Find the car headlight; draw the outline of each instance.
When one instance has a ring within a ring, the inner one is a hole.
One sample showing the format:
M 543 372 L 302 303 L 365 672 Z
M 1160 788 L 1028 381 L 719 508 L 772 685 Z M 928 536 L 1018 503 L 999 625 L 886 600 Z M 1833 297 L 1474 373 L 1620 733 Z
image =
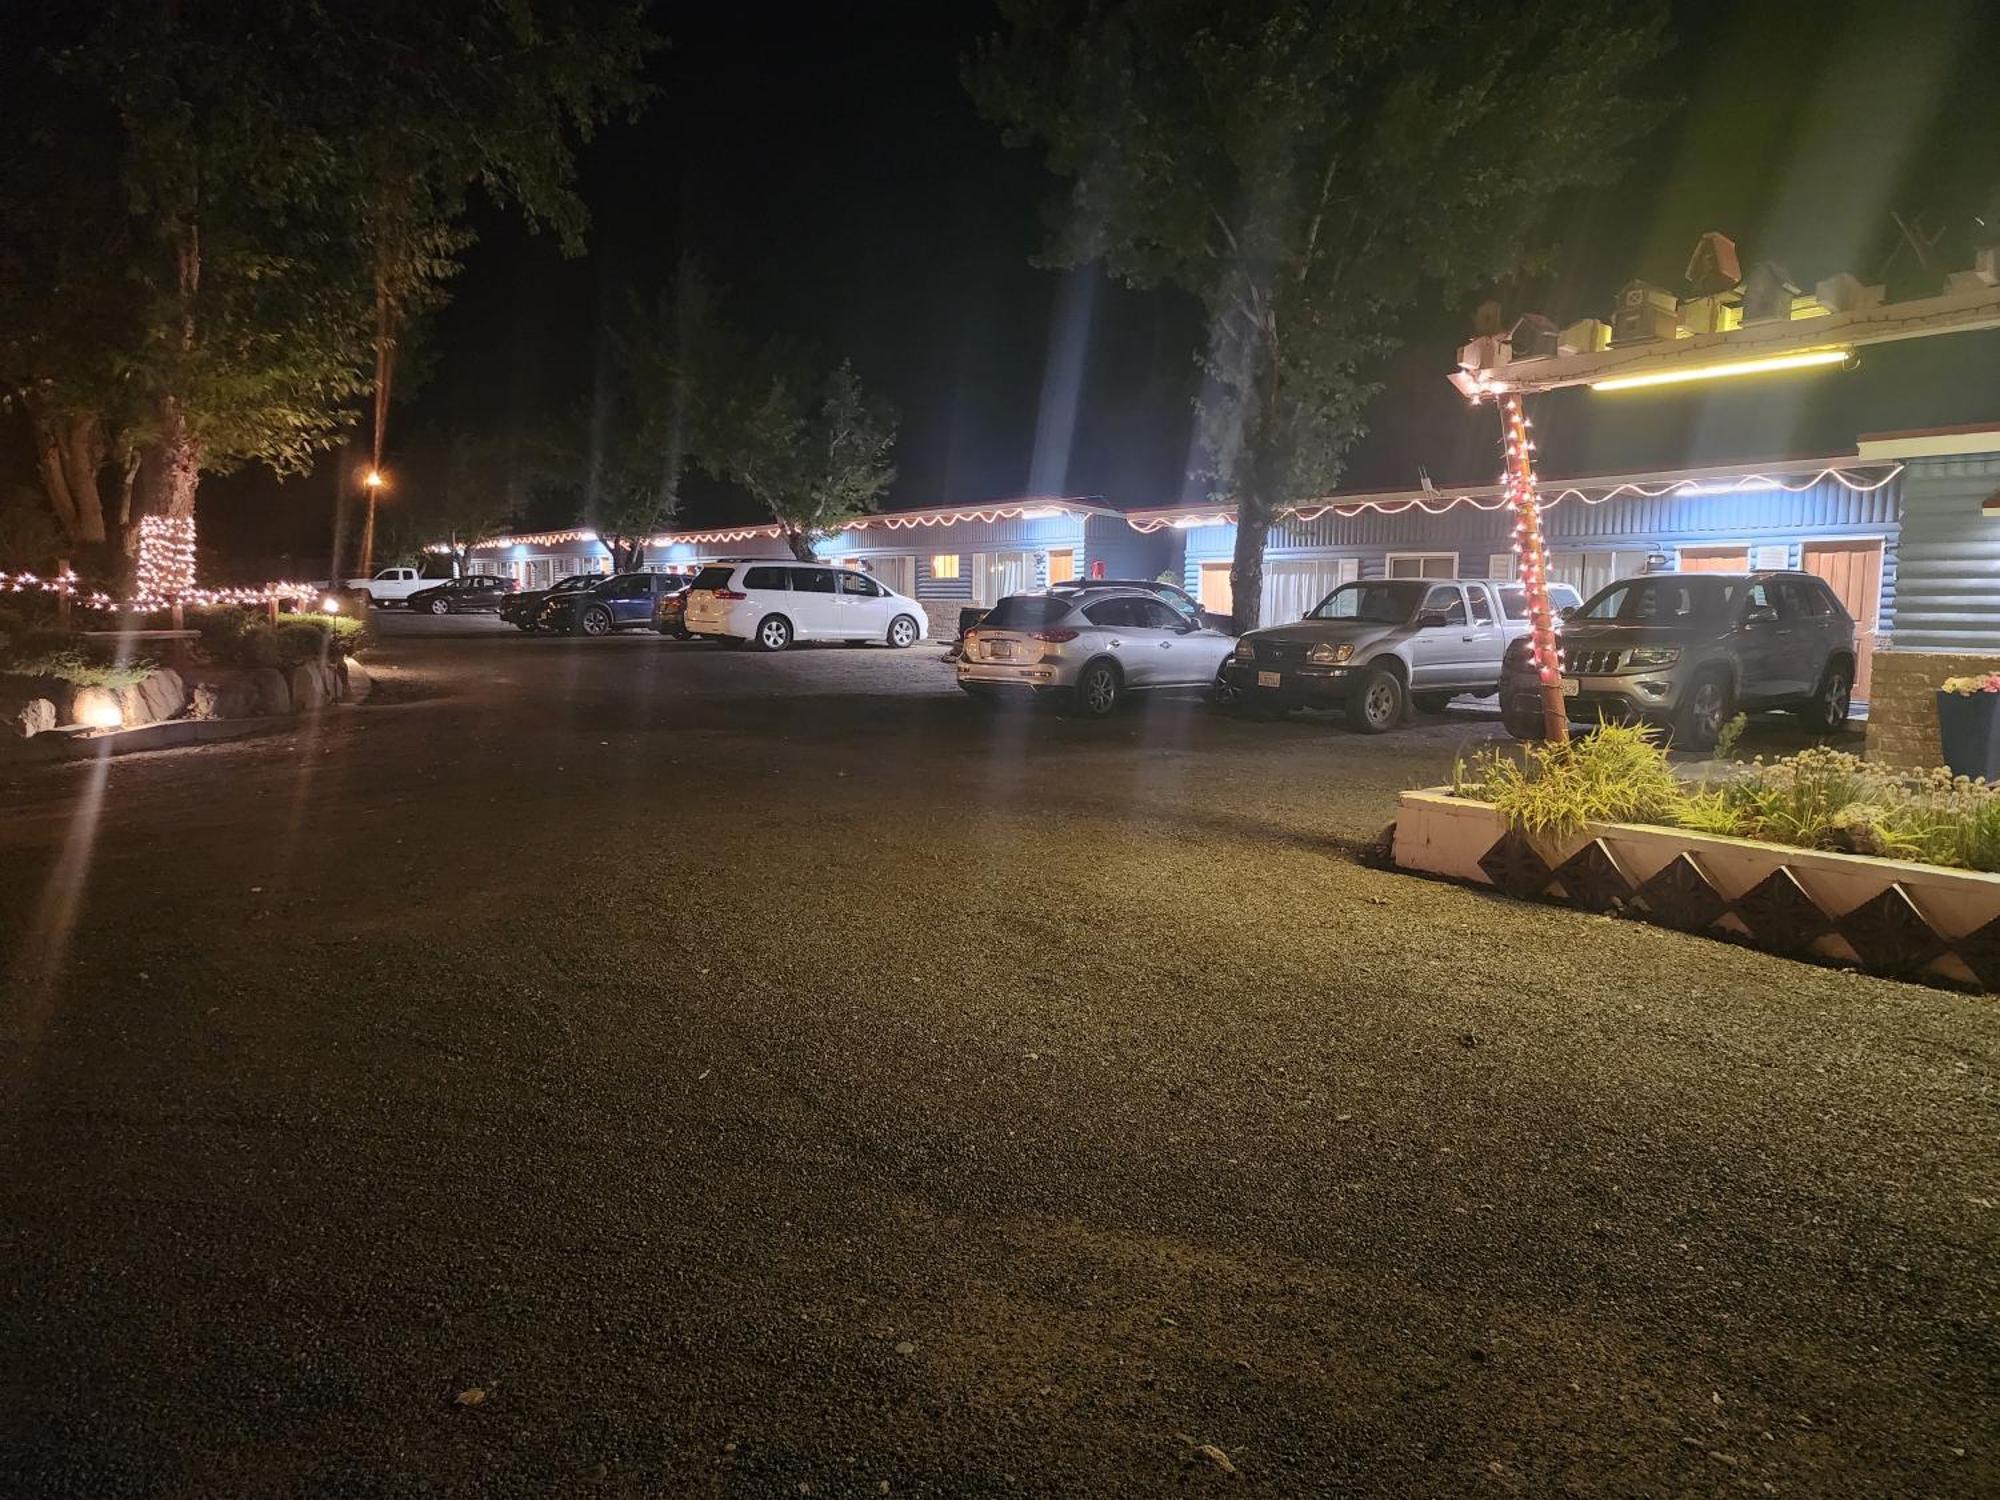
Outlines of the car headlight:
M 1322 642 L 1312 647 L 1307 658 L 1311 663 L 1321 665 L 1335 665 L 1347 662 L 1352 656 L 1355 647 L 1350 643 L 1337 643 Z
M 1233 655 L 1238 659 L 1249 660 L 1254 658 L 1255 650 L 1253 642 L 1246 637 L 1238 641 L 1234 649 Z
M 1679 649 L 1662 647 L 1633 648 L 1627 659 L 1628 666 L 1635 669 L 1659 669 L 1674 666 L 1681 654 Z

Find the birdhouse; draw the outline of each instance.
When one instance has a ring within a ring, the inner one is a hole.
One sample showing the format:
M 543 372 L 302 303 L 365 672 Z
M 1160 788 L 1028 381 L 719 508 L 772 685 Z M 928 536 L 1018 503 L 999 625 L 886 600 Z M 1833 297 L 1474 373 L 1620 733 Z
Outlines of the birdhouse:
M 1746 324 L 1769 321 L 1783 321 L 1791 318 L 1794 299 L 1802 295 L 1802 289 L 1791 283 L 1785 269 L 1772 262 L 1767 261 L 1756 264 L 1743 283 L 1741 298 L 1741 321 Z
M 1740 325 L 1742 319 L 1739 305 L 1733 292 L 1689 298 L 1681 303 L 1679 311 L 1679 326 L 1689 335 L 1725 332 Z
M 2000 285 L 2000 247 L 1986 246 L 1980 248 L 1976 253 L 1973 273 L 1984 284 L 1989 286 Z
M 1554 357 L 1559 351 L 1559 331 L 1554 321 L 1540 314 L 1529 313 L 1522 316 L 1515 324 L 1509 336 L 1513 361 L 1533 360 Z
M 1463 370 L 1476 372 L 1496 369 L 1508 363 L 1511 356 L 1509 345 L 1505 339 L 1496 335 L 1488 335 L 1475 338 L 1460 349 L 1458 363 Z
M 1672 293 L 1646 282 L 1636 280 L 1627 284 L 1619 294 L 1612 326 L 1612 343 L 1618 345 L 1672 339 L 1677 336 L 1678 304 Z
M 1878 284 L 1870 285 L 1861 283 L 1849 273 L 1841 273 L 1816 283 L 1814 297 L 1830 313 L 1853 312 L 1880 305 L 1883 301 L 1884 287 Z
M 1696 298 L 1708 298 L 1734 289 L 1741 279 L 1737 250 L 1733 241 L 1718 232 L 1709 232 L 1701 236 L 1692 254 L 1684 276 Z
M 1612 328 L 1601 320 L 1586 318 L 1572 323 L 1561 330 L 1558 344 L 1559 352 L 1564 354 L 1597 353 L 1609 347 Z

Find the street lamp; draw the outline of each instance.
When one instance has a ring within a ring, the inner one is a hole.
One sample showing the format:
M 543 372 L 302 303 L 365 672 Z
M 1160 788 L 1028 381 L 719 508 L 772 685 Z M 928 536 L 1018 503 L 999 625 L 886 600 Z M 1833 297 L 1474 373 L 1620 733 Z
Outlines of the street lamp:
M 367 503 L 360 549 L 360 574 L 365 577 L 372 576 L 373 550 L 378 499 L 388 483 L 386 475 L 378 466 L 370 468 L 363 477 L 362 483 L 367 493 Z

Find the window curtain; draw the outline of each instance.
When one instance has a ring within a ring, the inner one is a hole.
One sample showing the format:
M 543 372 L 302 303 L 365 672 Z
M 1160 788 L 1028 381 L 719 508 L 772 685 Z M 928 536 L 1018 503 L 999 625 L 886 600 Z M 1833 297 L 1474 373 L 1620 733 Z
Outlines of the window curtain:
M 1297 620 L 1305 615 L 1339 584 L 1358 579 L 1359 560 L 1352 557 L 1266 563 L 1260 605 L 1260 621 L 1267 625 Z

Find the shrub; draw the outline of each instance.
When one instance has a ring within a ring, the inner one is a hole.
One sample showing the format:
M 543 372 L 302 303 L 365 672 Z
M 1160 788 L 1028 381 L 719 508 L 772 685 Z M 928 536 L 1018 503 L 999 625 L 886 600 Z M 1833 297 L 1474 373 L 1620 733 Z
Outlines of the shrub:
M 1561 744 L 1523 746 L 1519 758 L 1496 753 L 1458 773 L 1532 838 L 1549 839 L 1572 834 L 1588 822 L 1659 822 L 1669 820 L 1685 794 L 1666 759 L 1659 732 L 1642 726 L 1605 725 L 1586 736 Z
M 141 657 L 119 661 L 111 644 L 53 630 L 29 628 L 17 635 L 10 632 L 0 642 L 0 670 L 13 674 L 54 678 L 78 687 L 103 687 L 117 689 L 132 686 L 144 680 L 155 669 L 153 661 Z
M 275 625 L 255 611 L 238 608 L 202 610 L 188 617 L 190 625 L 201 632 L 204 648 L 211 660 L 230 665 L 287 669 L 300 663 L 358 653 L 371 639 L 362 621 L 341 616 L 317 614 L 283 615 Z

